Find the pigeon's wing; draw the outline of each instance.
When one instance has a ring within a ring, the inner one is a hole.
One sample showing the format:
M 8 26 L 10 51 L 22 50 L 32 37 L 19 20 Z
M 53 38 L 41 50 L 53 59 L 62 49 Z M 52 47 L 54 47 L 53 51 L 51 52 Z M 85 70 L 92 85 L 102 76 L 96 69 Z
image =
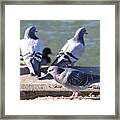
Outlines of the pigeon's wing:
M 68 46 L 68 41 L 62 48 L 59 52 L 56 58 L 51 65 L 51 66 L 58 65 L 58 60 L 60 60 L 62 55 L 63 58 L 64 53 Z
M 66 65 L 69 66 L 69 64 L 74 64 L 80 57 L 83 53 L 84 51 L 84 46 L 82 44 L 78 43 L 73 43 L 75 44 L 69 44 L 69 45 L 65 52 L 61 55 L 57 61 L 57 64 L 64 66 Z
M 72 61 L 76 60 L 73 58 L 76 57 L 78 59 L 81 57 L 84 52 L 85 48 L 82 44 L 78 43 L 77 42 L 73 49 L 70 50 L 70 53 L 75 57 L 71 58 L 73 57 L 70 58 L 74 60 Z
M 69 42 L 67 40 L 67 43 L 63 46 L 59 52 L 59 53 L 63 52 L 63 53 L 67 51 L 65 50 L 67 50 L 69 46 Z
M 38 39 L 39 40 L 35 40 L 34 43 L 34 49 L 35 53 L 40 52 L 38 53 L 42 53 L 42 52 L 44 48 L 44 42 L 43 44 L 42 40 Z
M 100 82 L 100 77 L 96 75 L 87 74 L 80 71 L 72 71 L 70 75 L 68 76 L 67 80 L 67 84 L 74 86 L 86 86 L 90 84 L 97 83 L 95 82 Z
M 53 63 L 52 62 L 51 66 L 61 66 L 65 67 L 72 63 L 69 57 L 70 56 L 68 56 L 64 54 L 62 55 L 57 57 Z
M 83 86 L 87 84 L 88 83 L 88 79 L 87 81 L 86 76 L 84 76 L 84 73 L 76 71 L 72 71 L 70 75 L 69 75 L 67 79 L 67 83 L 71 84 L 69 85 L 78 86 Z

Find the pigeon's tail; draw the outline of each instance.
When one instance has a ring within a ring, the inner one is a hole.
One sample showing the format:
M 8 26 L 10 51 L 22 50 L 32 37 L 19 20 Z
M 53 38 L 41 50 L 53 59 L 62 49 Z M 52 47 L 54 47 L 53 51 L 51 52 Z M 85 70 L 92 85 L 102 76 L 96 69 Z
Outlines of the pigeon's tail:
M 57 57 L 53 63 L 52 62 L 51 66 L 55 66 L 66 67 L 72 66 L 72 63 L 66 55 L 65 55 L 63 60 L 62 58 L 59 62 L 59 58 L 62 56 Z
M 44 70 L 45 75 L 41 77 L 39 77 L 39 80 L 43 80 L 50 79 L 48 80 L 53 79 L 53 77 L 49 72 L 48 74 L 47 70 Z M 47 69 L 51 66 L 54 66 L 57 62 L 59 58 L 58 56 L 54 61 Z M 42 72 L 43 72 L 43 71 L 42 70 Z
M 90 79 L 90 83 L 96 83 L 100 82 L 100 76 L 99 75 L 95 75 L 91 74 L 90 76 L 89 74 L 91 81 Z
M 54 66 L 57 62 L 59 58 L 60 57 L 57 57 L 50 66 Z

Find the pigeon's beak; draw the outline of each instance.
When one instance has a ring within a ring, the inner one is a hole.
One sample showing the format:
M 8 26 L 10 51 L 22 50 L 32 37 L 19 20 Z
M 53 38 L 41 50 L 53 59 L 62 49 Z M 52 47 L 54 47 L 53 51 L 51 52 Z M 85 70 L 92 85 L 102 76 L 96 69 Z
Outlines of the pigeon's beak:
M 49 73 L 47 73 L 47 74 L 39 78 L 39 80 L 44 80 L 49 79 L 53 79 L 52 75 Z
M 85 30 L 84 34 L 88 34 L 87 30 L 86 32 Z

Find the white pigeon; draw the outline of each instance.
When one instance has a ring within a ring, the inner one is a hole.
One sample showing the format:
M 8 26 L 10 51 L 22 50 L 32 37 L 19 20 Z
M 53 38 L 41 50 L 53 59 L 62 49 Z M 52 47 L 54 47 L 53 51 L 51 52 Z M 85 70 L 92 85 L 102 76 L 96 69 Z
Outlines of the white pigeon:
M 73 90 L 73 94 L 72 94 L 71 98 L 78 97 L 78 94 L 80 90 L 85 90 L 83 89 L 89 88 L 87 87 L 95 83 L 99 83 L 100 81 L 100 76 L 98 75 L 94 75 L 85 73 L 79 70 L 71 68 L 62 68 L 58 66 L 50 66 L 48 69 L 48 74 L 51 74 L 56 81 L 66 87 Z
M 69 39 L 67 42 L 59 52 L 56 59 L 52 64 L 52 66 L 63 66 L 65 67 L 69 66 L 73 66 L 76 61 L 77 63 L 77 61 L 83 53 L 85 48 L 84 35 L 85 34 L 89 34 L 85 31 L 87 30 L 83 27 L 80 27 L 76 32 L 73 38 Z
M 33 76 L 37 75 L 40 76 L 41 72 L 40 65 L 42 57 L 42 53 L 44 46 L 42 41 L 37 37 L 35 33 L 37 32 L 36 29 L 36 27 L 34 26 L 30 26 L 25 30 L 24 34 L 24 38 L 21 40 L 20 41 L 20 48 L 21 54 L 26 64 L 29 69 L 31 75 Z

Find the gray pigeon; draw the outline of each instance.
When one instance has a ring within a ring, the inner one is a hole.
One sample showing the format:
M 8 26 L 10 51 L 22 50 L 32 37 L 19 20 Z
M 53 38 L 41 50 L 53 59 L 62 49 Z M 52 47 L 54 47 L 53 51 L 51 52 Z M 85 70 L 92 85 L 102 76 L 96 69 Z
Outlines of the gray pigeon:
M 58 66 L 50 66 L 48 69 L 48 74 L 51 74 L 56 81 L 66 87 L 73 90 L 73 95 L 72 95 L 73 97 L 77 95 L 78 95 L 78 91 L 83 90 L 87 88 L 88 88 L 88 86 L 92 85 L 92 84 L 100 82 L 100 76 L 98 75 L 96 75 L 85 73 L 79 70 L 71 68 L 62 68 Z

